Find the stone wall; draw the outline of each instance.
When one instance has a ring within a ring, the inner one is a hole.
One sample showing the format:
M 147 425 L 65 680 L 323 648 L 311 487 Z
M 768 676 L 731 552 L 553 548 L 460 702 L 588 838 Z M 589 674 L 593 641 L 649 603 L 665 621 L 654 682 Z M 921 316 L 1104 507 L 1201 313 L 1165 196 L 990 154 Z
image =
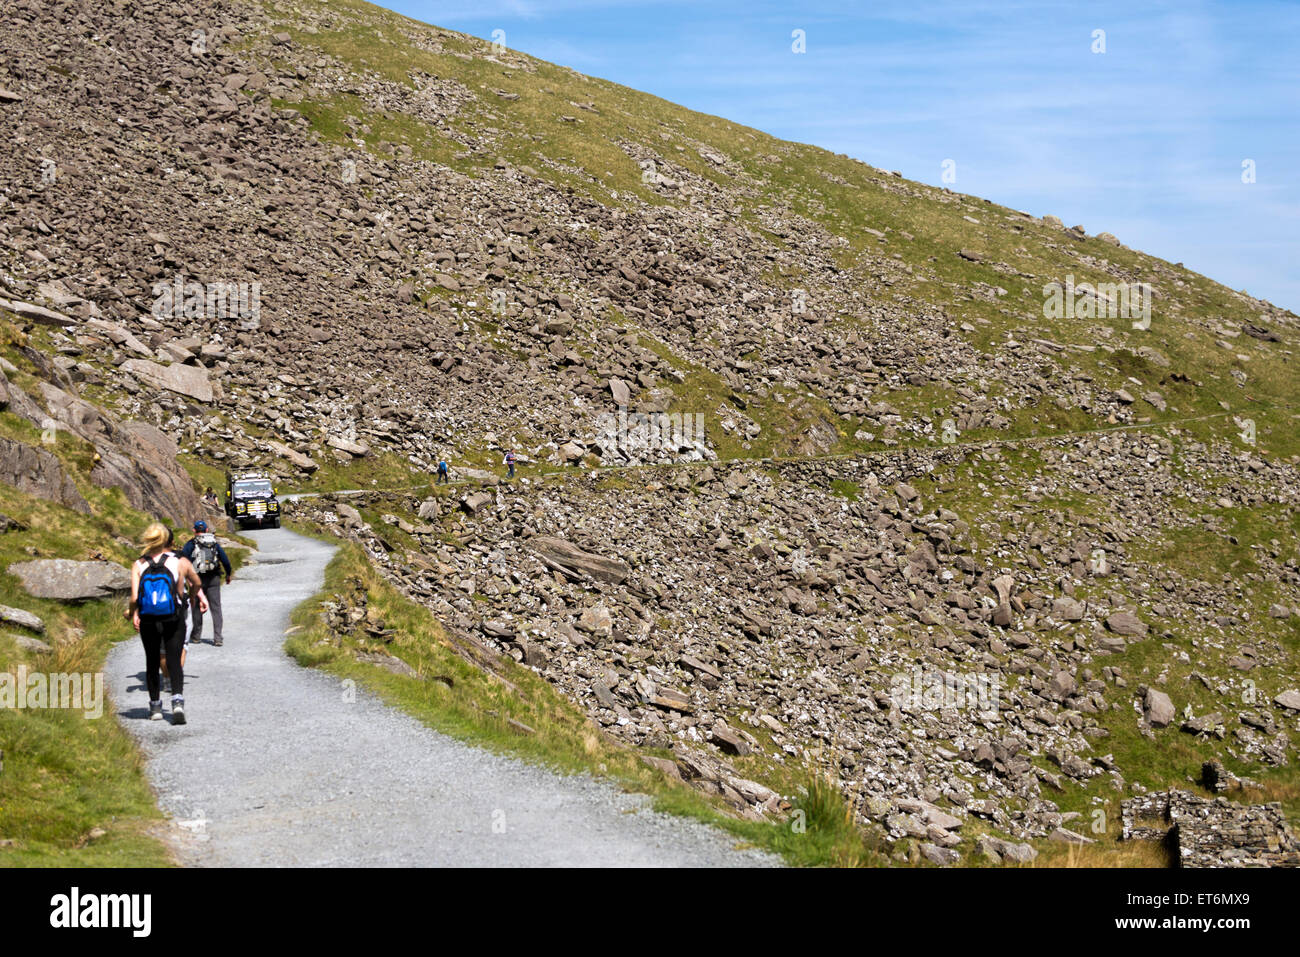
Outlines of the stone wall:
M 1220 796 L 1209 800 L 1179 789 L 1165 792 L 1156 792 L 1124 801 L 1122 807 L 1123 839 L 1171 840 L 1180 866 L 1200 868 L 1237 867 L 1300 867 L 1300 841 L 1289 828 L 1278 804 L 1242 805 Z

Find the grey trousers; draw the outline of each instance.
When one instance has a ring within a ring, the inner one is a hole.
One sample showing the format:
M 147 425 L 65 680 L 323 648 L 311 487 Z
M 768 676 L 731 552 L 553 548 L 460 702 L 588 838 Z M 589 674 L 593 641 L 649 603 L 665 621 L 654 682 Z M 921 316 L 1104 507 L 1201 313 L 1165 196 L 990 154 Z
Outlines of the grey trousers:
M 205 577 L 201 578 L 204 593 L 208 601 L 211 618 L 214 641 L 223 641 L 223 636 L 222 632 L 223 622 L 221 599 L 222 576 L 218 575 L 211 578 Z M 203 616 L 196 598 L 192 603 L 191 626 L 190 640 L 195 643 L 200 639 L 202 632 Z

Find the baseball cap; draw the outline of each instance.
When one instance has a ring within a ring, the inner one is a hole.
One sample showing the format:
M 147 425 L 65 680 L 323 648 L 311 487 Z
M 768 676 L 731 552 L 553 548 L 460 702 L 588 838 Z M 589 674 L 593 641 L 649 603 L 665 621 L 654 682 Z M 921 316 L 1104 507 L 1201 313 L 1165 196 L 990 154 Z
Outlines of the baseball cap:
M 195 531 L 206 531 L 207 527 L 207 523 L 203 520 L 200 519 L 195 521 L 193 526 Z

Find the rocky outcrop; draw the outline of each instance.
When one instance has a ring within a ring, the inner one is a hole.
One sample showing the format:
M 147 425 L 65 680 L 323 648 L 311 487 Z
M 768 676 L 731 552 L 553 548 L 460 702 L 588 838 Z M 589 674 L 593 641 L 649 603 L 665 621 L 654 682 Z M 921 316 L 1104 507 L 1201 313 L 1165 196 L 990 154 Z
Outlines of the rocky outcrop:
M 99 407 L 65 390 L 43 381 L 39 387 L 53 422 L 92 444 L 98 456 L 90 475 L 91 481 L 101 488 L 120 488 L 131 505 L 147 514 L 186 525 L 202 513 L 200 499 L 187 472 L 177 461 L 178 447 L 171 437 L 151 423 L 133 421 L 122 423 Z
M 23 492 L 89 514 L 90 507 L 57 457 L 49 452 L 0 436 L 0 482 L 14 487 Z
M 99 486 L 122 488 L 130 504 L 147 514 L 169 519 L 175 524 L 187 526 L 205 512 L 189 475 L 177 460 L 177 445 L 168 435 L 150 424 L 141 422 L 126 422 L 114 431 L 115 443 L 101 443 L 96 446 L 100 459 L 91 473 L 91 480 Z
M 838 742 L 833 771 L 850 791 L 865 795 L 858 812 L 896 840 L 921 840 L 948 852 L 955 832 L 910 820 L 900 804 L 920 796 L 980 816 L 1011 835 L 1010 844 L 1075 834 L 1047 795 L 1103 776 L 1120 788 L 1138 771 L 1105 753 L 1103 715 L 1128 713 L 1145 734 L 1161 734 L 1179 719 L 1174 699 L 1154 683 L 1129 683 L 1126 667 L 1107 662 L 1144 636 L 1170 643 L 1170 619 L 1204 630 L 1222 626 L 1232 593 L 1184 579 L 1176 585 L 1127 550 L 1169 518 L 1159 495 L 1202 495 L 1195 482 L 1169 476 L 1168 447 L 1139 434 L 1045 441 L 1032 455 L 1042 489 L 1101 491 L 1074 462 L 1122 450 L 1142 466 L 1109 474 L 1107 491 L 1130 518 L 1098 529 L 1090 517 L 1042 512 L 1007 488 L 998 517 L 950 504 L 950 495 L 920 492 L 922 478 L 958 469 L 971 453 L 959 449 L 884 453 L 829 462 L 771 462 L 647 468 L 606 491 L 601 474 L 553 477 L 537 492 L 510 482 L 458 496 L 475 507 L 451 509 L 456 499 L 366 495 L 348 501 L 390 513 L 387 523 L 405 528 L 419 547 L 405 550 L 358 523 L 338 522 L 345 506 L 323 499 L 298 503 L 304 516 L 344 528 L 405 593 L 429 606 L 451 632 L 474 636 L 551 679 L 612 735 L 634 745 L 662 748 L 684 737 L 719 755 L 792 756 L 817 761 L 821 741 Z M 1271 763 L 1285 763 L 1296 744 L 1281 722 L 1265 713 L 1223 710 L 1214 726 L 1232 728 L 1233 749 Z M 1188 453 L 1182 467 L 1215 483 L 1245 481 L 1250 465 L 1203 449 Z M 1144 604 L 1124 587 L 1124 581 L 1170 581 L 1156 602 Z M 1296 485 L 1279 472 L 1267 485 L 1282 502 L 1298 501 Z M 1282 553 L 1259 558 L 1273 580 L 1293 580 Z M 1025 853 L 989 843 L 984 853 L 1009 862 Z M 1254 662 L 1282 660 L 1257 646 L 1242 646 Z M 861 490 L 852 500 L 834 492 L 849 481 Z M 409 523 L 391 513 L 420 513 Z M 751 676 L 800 675 L 790 681 Z

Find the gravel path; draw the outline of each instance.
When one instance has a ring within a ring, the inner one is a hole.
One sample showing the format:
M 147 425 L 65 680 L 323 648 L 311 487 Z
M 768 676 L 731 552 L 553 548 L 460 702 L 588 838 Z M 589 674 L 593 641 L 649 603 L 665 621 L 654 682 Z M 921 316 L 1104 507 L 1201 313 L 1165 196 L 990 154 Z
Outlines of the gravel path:
M 187 726 L 170 725 L 170 697 L 164 694 L 165 721 L 148 722 L 142 651 L 138 639 L 121 643 L 109 653 L 105 675 L 123 725 L 142 743 L 149 777 L 172 823 L 179 860 L 189 866 L 753 866 L 779 863 L 763 852 L 735 850 L 735 839 L 701 824 L 649 811 L 646 800 L 585 776 L 567 777 L 464 745 L 429 729 L 358 688 L 349 703 L 339 679 L 297 665 L 281 649 L 291 610 L 319 589 L 332 547 L 282 529 L 248 533 L 259 541 L 257 556 L 224 591 L 225 646 L 212 647 L 210 625 L 205 621 L 204 644 L 191 648 L 185 678 Z

